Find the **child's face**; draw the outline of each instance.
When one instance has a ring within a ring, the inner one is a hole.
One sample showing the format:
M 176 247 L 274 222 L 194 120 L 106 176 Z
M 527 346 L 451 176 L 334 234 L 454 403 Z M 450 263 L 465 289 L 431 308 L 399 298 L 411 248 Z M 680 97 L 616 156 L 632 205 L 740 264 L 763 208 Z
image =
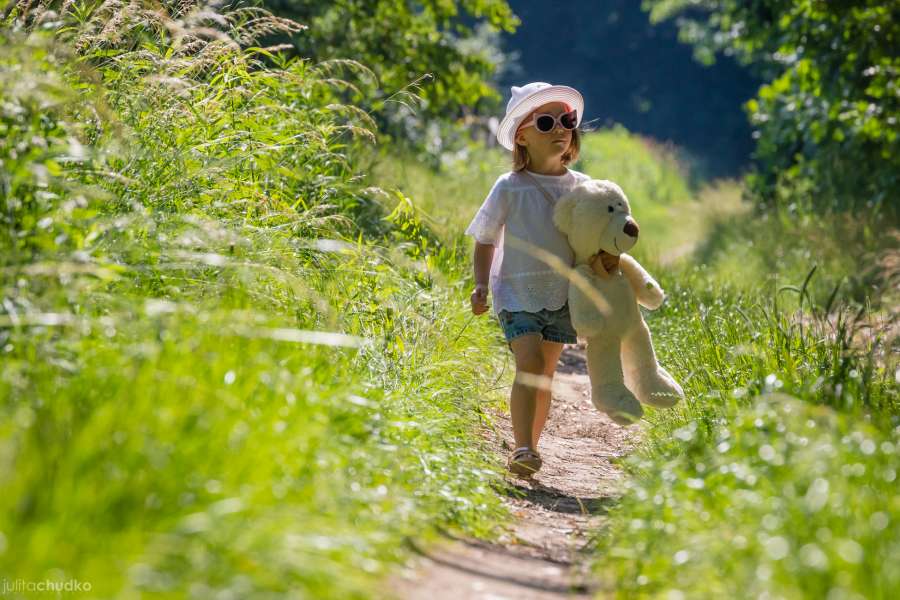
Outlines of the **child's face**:
M 555 128 L 549 132 L 543 133 L 537 130 L 534 126 L 526 127 L 520 127 L 515 136 L 516 143 L 525 146 L 532 159 L 541 162 L 548 158 L 561 156 L 568 150 L 572 137 L 572 131 L 564 129 L 557 123 Z M 531 120 L 534 113 L 548 113 L 557 116 L 567 112 L 566 105 L 561 102 L 552 102 L 540 106 L 530 113 L 521 123 L 527 123 Z

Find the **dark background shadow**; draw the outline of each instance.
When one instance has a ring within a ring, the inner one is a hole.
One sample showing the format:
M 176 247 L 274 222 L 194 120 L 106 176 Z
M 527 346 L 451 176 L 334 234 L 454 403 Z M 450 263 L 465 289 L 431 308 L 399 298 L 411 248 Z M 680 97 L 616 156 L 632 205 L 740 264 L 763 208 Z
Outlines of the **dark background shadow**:
M 585 98 L 585 121 L 596 127 L 621 124 L 631 131 L 684 147 L 697 161 L 696 168 L 705 176 L 737 175 L 748 162 L 753 145 L 750 126 L 741 104 L 754 96 L 760 82 L 729 57 L 720 57 L 713 66 L 707 67 L 693 59 L 691 47 L 678 41 L 674 21 L 651 25 L 647 13 L 641 10 L 639 0 L 573 0 L 563 3 L 552 3 L 535 0 L 509 0 L 509 4 L 522 21 L 515 34 L 502 34 L 503 50 L 517 54 L 497 77 L 504 103 L 510 98 L 509 86 L 535 81 L 569 85 L 579 90 Z

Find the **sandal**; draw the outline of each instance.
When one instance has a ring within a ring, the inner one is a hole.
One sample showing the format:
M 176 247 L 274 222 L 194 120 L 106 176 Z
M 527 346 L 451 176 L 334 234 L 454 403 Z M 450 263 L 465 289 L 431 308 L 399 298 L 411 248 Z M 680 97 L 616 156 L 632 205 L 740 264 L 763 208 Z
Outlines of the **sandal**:
M 514 449 L 509 458 L 508 470 L 514 474 L 529 477 L 538 471 L 542 465 L 542 460 L 537 451 L 529 447 L 522 447 Z

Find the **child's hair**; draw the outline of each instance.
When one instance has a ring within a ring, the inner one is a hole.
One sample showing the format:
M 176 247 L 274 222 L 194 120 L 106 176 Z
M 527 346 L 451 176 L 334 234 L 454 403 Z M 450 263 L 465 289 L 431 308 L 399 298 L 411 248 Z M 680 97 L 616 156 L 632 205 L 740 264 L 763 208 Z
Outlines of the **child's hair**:
M 572 137 L 568 148 L 561 158 L 562 164 L 566 166 L 578 160 L 580 149 L 580 138 L 579 129 L 577 128 L 572 130 Z M 520 171 L 524 169 L 528 166 L 530 159 L 526 147 L 514 142 L 514 148 L 512 152 L 513 170 Z

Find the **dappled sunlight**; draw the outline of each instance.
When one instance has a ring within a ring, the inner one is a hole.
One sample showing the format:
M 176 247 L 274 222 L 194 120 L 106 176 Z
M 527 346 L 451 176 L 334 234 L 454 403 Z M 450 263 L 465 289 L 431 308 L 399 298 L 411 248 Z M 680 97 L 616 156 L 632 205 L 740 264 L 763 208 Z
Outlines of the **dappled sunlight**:
M 885 50 L 897 27 L 878 3 L 848 11 L 826 3 L 795 11 L 775 8 L 785 40 L 814 31 L 804 47 L 777 49 L 759 11 L 729 3 L 647 0 L 654 19 L 678 16 L 701 56 L 725 49 L 771 71 L 757 98 L 745 105 L 758 132 L 757 163 L 738 179 L 706 180 L 702 158 L 616 126 L 585 129 L 575 170 L 622 186 L 641 232 L 633 253 L 666 292 L 644 280 L 646 318 L 658 359 L 684 387 L 685 398 L 668 411 L 648 407 L 639 425 L 626 430 L 594 409 L 581 348 L 568 348 L 556 376 L 518 373 L 494 316 L 471 315 L 472 250 L 463 230 L 511 159 L 492 142 L 503 52 L 498 35 L 519 23 L 505 0 L 434 4 L 264 2 L 262 7 L 214 6 L 197 2 L 39 2 L 9 2 L 0 19 L 0 572 L 11 581 L 90 581 L 90 597 L 366 598 L 380 595 L 375 586 L 442 531 L 533 554 L 535 589 L 565 591 L 566 582 L 548 588 L 540 571 L 561 555 L 579 572 L 580 590 L 620 597 L 880 598 L 900 587 L 897 477 L 900 470 L 900 236 L 894 203 L 896 107 L 887 101 L 892 58 Z M 504 400 L 512 385 L 553 392 L 555 410 L 543 442 L 545 483 L 510 484 L 502 467 L 510 430 Z M 562 274 L 601 311 L 611 307 L 586 276 L 533 241 L 507 235 L 507 243 Z M 514 540 L 504 528 L 522 517 L 508 502 L 524 492 L 542 527 Z

